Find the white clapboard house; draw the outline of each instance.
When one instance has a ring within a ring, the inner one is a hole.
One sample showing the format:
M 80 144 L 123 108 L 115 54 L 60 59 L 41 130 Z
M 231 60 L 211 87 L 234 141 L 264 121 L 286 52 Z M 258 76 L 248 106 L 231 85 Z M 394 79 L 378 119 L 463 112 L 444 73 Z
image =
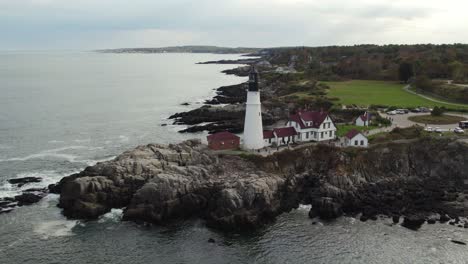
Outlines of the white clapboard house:
M 354 129 L 351 129 L 345 136 L 345 144 L 346 146 L 361 147 L 368 147 L 368 138 L 360 132 Z
M 264 141 L 264 145 L 267 146 L 271 146 L 275 144 L 277 146 L 281 146 L 290 144 L 296 142 L 298 139 L 298 133 L 295 129 L 294 127 L 285 127 L 281 128 L 276 128 L 272 130 L 267 130 L 263 132 Z
M 290 116 L 287 126 L 295 128 L 298 134 L 297 141 L 303 142 L 314 141 L 321 141 L 334 140 L 336 137 L 336 131 L 337 129 L 333 121 L 327 112 L 321 111 L 299 111 L 298 113 Z

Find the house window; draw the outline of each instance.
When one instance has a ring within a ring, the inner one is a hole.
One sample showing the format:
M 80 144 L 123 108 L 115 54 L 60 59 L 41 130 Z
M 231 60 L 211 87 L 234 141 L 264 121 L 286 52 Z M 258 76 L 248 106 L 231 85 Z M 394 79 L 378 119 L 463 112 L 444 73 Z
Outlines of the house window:
M 364 144 L 364 140 L 361 140 L 360 145 L 363 146 Z
M 306 139 L 309 139 L 309 132 L 306 132 Z
M 268 142 L 271 144 L 271 138 L 269 138 Z
M 354 142 L 355 144 L 353 145 L 358 146 L 358 140 L 355 140 Z
M 324 136 L 324 132 L 321 132 L 321 138 L 325 137 Z

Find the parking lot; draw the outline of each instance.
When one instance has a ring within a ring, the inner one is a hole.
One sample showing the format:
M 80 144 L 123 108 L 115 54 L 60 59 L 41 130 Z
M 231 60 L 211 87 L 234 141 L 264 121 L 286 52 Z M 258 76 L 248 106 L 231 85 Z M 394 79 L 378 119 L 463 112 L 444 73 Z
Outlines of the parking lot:
M 450 131 L 457 127 L 458 127 L 458 123 L 451 124 L 447 125 L 427 124 L 423 124 L 414 122 L 409 120 L 408 118 L 412 116 L 427 115 L 429 114 L 427 113 L 411 113 L 403 114 L 389 115 L 385 113 L 381 113 L 381 114 L 384 118 L 388 118 L 392 119 L 392 127 L 400 127 L 404 128 L 405 127 L 409 127 L 417 124 L 417 125 L 430 127 L 434 128 L 438 127 L 442 129 L 443 130 Z M 466 120 L 468 120 L 468 114 L 464 113 L 466 114 L 453 114 L 454 115 L 466 117 Z

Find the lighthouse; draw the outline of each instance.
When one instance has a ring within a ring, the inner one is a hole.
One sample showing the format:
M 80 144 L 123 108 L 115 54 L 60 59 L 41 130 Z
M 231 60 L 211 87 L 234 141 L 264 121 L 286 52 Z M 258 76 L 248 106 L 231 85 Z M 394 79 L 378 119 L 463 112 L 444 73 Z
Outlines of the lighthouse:
M 245 149 L 251 150 L 260 149 L 264 147 L 262 120 L 260 94 L 258 82 L 258 73 L 253 65 L 252 66 L 249 75 L 248 89 L 247 96 L 244 129 L 244 134 L 243 136 L 244 140 L 243 144 Z

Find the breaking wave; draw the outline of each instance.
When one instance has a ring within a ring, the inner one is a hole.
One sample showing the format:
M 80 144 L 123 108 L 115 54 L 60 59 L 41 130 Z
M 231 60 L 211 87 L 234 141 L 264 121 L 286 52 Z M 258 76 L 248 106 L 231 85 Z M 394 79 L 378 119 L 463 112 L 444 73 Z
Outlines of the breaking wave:
M 59 237 L 70 236 L 74 235 L 72 230 L 78 223 L 78 221 L 64 220 L 54 220 L 52 221 L 48 221 L 39 223 L 35 226 L 34 227 L 33 231 L 41 236 L 42 239 L 47 239 L 51 237 Z
M 33 159 L 53 158 L 66 160 L 70 162 L 79 162 L 81 161 L 77 160 L 78 156 L 73 154 L 65 153 L 60 153 L 66 151 L 73 150 L 77 150 L 84 149 L 89 151 L 103 149 L 102 147 L 97 147 L 77 146 L 69 146 L 65 147 L 46 150 L 45 150 L 38 153 L 29 155 L 22 157 L 16 157 L 10 158 L 0 159 L 0 162 L 19 161 L 25 161 Z

